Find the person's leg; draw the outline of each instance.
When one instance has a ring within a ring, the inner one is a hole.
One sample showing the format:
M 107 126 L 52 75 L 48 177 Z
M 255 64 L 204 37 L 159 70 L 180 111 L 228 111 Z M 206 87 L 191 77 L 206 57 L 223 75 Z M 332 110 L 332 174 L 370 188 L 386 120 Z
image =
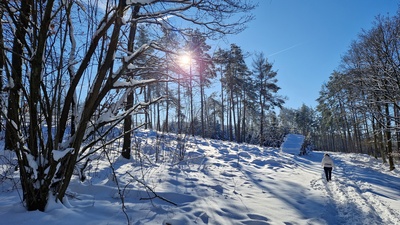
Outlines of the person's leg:
M 333 168 L 328 168 L 328 177 L 329 181 L 331 181 L 332 169 Z
M 328 168 L 326 167 L 324 167 L 324 171 L 325 175 L 327 181 L 329 181 L 329 173 L 328 175 L 329 171 L 328 173 Z

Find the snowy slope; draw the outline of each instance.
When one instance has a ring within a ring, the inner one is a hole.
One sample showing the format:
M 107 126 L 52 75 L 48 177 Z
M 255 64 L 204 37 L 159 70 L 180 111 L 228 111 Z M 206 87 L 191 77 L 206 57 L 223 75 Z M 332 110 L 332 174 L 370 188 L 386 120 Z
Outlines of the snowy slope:
M 400 212 L 400 181 L 399 170 L 388 172 L 386 166 L 366 155 L 330 153 L 337 166 L 333 172 L 333 182 L 327 183 L 323 180 L 320 162 L 324 153 L 314 152 L 305 156 L 291 155 L 278 149 L 262 148 L 257 146 L 194 138 L 185 143 L 185 159 L 181 162 L 168 162 L 153 164 L 146 163 L 141 166 L 136 160 L 123 160 L 115 156 L 113 166 L 116 172 L 120 189 L 116 187 L 111 171 L 105 160 L 94 160 L 88 174 L 91 179 L 82 184 L 75 180 L 71 185 L 68 206 L 52 203 L 46 212 L 26 212 L 19 202 L 20 189 L 16 190 L 12 179 L 2 179 L 0 185 L 0 224 L 87 224 L 100 225 L 129 224 L 137 225 L 146 224 L 182 225 L 193 224 L 240 224 L 251 225 L 284 224 L 399 224 Z M 175 139 L 160 143 L 154 132 L 141 132 L 136 140 L 141 140 L 141 148 L 152 158 L 156 146 L 162 146 L 161 156 L 168 160 L 177 152 Z M 158 195 L 176 204 L 157 198 L 151 200 L 145 199 L 154 196 L 150 190 L 155 191 Z M 125 212 L 123 211 L 120 196 L 123 196 Z M 145 190 L 141 182 L 145 183 L 150 189 Z M 148 159 L 142 156 L 143 163 Z M 4 172 L 4 165 L 0 171 Z
M 286 135 L 285 139 L 281 146 L 281 149 L 283 152 L 292 154 L 297 155 L 300 153 L 300 150 L 304 140 L 304 136 L 303 135 L 295 134 L 290 134 Z

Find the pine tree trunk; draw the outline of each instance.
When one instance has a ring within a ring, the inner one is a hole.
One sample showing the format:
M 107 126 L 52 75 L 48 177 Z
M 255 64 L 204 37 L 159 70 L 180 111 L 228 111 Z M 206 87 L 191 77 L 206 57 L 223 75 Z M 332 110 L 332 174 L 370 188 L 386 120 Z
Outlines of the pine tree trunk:
M 192 69 L 190 64 L 190 69 L 189 73 L 190 79 L 189 88 L 190 106 L 190 123 L 191 135 L 193 136 L 195 135 L 194 128 L 194 112 L 193 95 L 193 86 Z
M 386 104 L 385 106 L 386 118 L 386 129 L 385 135 L 386 133 L 387 149 L 387 155 L 389 163 L 389 168 L 390 170 L 394 170 L 395 169 L 393 155 L 392 156 L 393 150 L 392 143 L 391 124 L 389 105 L 390 104 Z
M 224 90 L 223 86 L 224 86 L 222 82 L 221 83 L 221 129 L 222 127 L 221 131 L 222 133 L 220 138 L 222 139 L 220 140 L 224 140 L 225 138 L 225 118 L 224 120 L 225 116 L 225 111 L 224 94 Z M 220 78 L 221 82 L 223 78 L 222 69 L 221 67 L 221 80 Z
M 178 89 L 177 93 L 178 97 L 177 110 L 177 118 L 178 134 L 181 134 L 182 132 L 182 127 L 181 110 L 181 89 L 180 78 L 181 80 L 179 73 L 178 76 Z
M 202 70 L 200 70 L 200 90 L 201 106 L 201 129 L 202 137 L 205 138 L 205 129 L 204 112 L 204 83 L 202 75 Z
M 246 110 L 247 106 L 245 101 L 243 104 L 243 106 L 242 125 L 241 140 L 244 142 L 246 142 L 246 123 L 245 125 L 246 119 Z
M 234 108 L 235 106 L 233 102 L 234 101 L 233 98 L 233 92 L 232 88 L 234 87 L 231 87 L 230 94 L 230 98 L 229 115 L 229 141 L 233 141 L 233 127 L 234 121 L 233 123 Z
M 235 133 L 236 141 L 239 143 L 241 143 L 241 111 L 242 107 L 241 106 L 242 102 L 238 95 L 237 98 L 237 109 L 236 107 L 237 114 L 236 118 L 237 118 Z
M 165 120 L 163 128 L 163 132 L 169 132 L 169 101 L 167 98 L 166 105 L 166 109 Z M 169 82 L 166 82 L 166 92 L 168 96 L 169 93 Z M 168 71 L 167 72 L 168 74 Z
M 264 109 L 263 98 L 260 93 L 260 97 L 259 101 L 261 110 L 260 117 L 260 129 L 259 133 L 260 137 L 259 142 L 260 142 L 259 144 L 261 147 L 264 146 Z

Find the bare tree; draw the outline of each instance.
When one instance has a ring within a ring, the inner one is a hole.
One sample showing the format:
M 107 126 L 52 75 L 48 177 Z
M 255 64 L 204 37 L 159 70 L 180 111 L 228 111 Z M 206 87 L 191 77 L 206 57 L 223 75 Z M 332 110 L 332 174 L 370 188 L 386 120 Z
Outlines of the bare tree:
M 123 0 L 107 1 L 103 5 L 96 1 L 85 4 L 80 1 L 30 0 L 26 1 L 1 1 L 0 6 L 7 23 L 3 25 L 4 46 L 2 50 L 12 60 L 5 63 L 10 72 L 7 78 L 9 94 L 8 107 L 5 117 L 7 121 L 6 132 L 6 148 L 14 150 L 18 159 L 24 202 L 27 209 L 44 211 L 51 194 L 59 201 L 63 202 L 68 187 L 78 163 L 93 153 L 93 147 L 103 139 L 111 129 L 121 123 L 125 118 L 159 100 L 159 95 L 144 102 L 139 102 L 131 107 L 125 107 L 128 92 L 124 91 L 146 86 L 157 81 L 156 79 L 139 80 L 135 79 L 126 80 L 127 75 L 133 73 L 137 75 L 141 70 L 135 67 L 135 60 L 150 49 L 156 49 L 160 55 L 166 50 L 154 42 L 144 44 L 133 52 L 127 29 L 131 29 L 131 34 L 135 32 L 135 24 L 148 24 L 152 29 L 159 30 L 166 29 L 184 34 L 187 28 L 174 26 L 174 21 L 183 20 L 201 28 L 203 35 L 236 33 L 244 29 L 244 23 L 252 18 L 247 15 L 233 18 L 234 14 L 245 13 L 255 7 L 248 1 L 232 0 L 203 0 L 183 1 L 177 0 L 157 1 L 127 1 Z M 54 109 L 62 110 L 56 117 Z M 86 36 L 86 40 L 79 39 L 80 34 Z M 85 26 L 74 27 L 77 23 Z M 228 19 L 235 22 L 224 23 Z
M 127 116 L 124 120 L 124 135 L 123 148 L 121 154 L 124 158 L 129 159 L 130 159 L 131 155 L 131 138 L 132 120 L 132 116 Z M 132 22 L 130 26 L 129 35 L 127 46 L 128 53 L 129 52 L 133 52 L 134 50 L 134 44 L 136 35 L 137 27 L 137 22 L 136 20 L 141 6 L 140 5 L 136 5 L 133 9 L 133 13 L 131 15 L 131 20 L 136 22 Z M 131 90 L 128 90 L 128 93 L 126 101 L 126 110 L 129 111 L 133 106 L 134 96 L 132 88 Z M 132 77 L 128 77 L 127 79 L 133 79 Z

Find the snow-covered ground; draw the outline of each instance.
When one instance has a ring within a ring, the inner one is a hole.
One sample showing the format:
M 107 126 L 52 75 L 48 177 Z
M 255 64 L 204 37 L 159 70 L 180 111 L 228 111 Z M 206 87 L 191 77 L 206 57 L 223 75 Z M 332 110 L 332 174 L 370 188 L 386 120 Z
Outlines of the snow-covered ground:
M 286 135 L 285 139 L 281 146 L 281 150 L 286 153 L 295 154 L 299 154 L 300 152 L 301 147 L 304 140 L 304 136 L 303 135 L 295 134 L 290 134 Z
M 0 166 L 0 224 L 24 224 L 28 225 L 45 224 L 86 224 L 101 225 L 126 224 L 139 225 L 143 224 L 174 225 L 203 224 L 239 225 L 294 224 L 400 224 L 400 170 L 388 171 L 388 166 L 366 155 L 330 153 L 336 164 L 331 182 L 324 181 L 320 164 L 323 152 L 313 152 L 304 156 L 287 153 L 284 149 L 261 148 L 257 146 L 197 138 L 189 139 L 182 148 L 175 148 L 179 145 L 172 139 L 168 142 L 159 141 L 154 132 L 140 132 L 137 139 L 142 141 L 140 145 L 144 152 L 153 153 L 157 146 L 164 150 L 159 153 L 167 159 L 184 149 L 185 158 L 181 163 L 165 162 L 151 165 L 147 163 L 140 164 L 137 160 L 124 160 L 115 156 L 112 170 L 104 159 L 94 160 L 87 174 L 90 179 L 81 184 L 75 179 L 70 186 L 69 205 L 50 204 L 45 212 L 26 212 L 20 201 L 21 190 L 18 186 L 18 180 L 4 177 L 5 166 Z M 10 156 L 1 150 L 0 162 L 4 164 Z M 151 189 L 160 197 L 149 200 L 152 195 Z M 287 138 L 293 142 L 302 138 Z M 288 146 L 295 146 L 297 143 L 284 143 Z M 146 184 L 150 189 L 145 189 L 142 183 Z M 125 197 L 122 205 L 120 195 Z M 143 162 L 147 161 L 146 157 L 141 157 Z M 117 180 L 112 174 L 114 168 Z M 120 189 L 115 186 L 118 182 Z M 155 155 L 149 157 L 151 161 Z

